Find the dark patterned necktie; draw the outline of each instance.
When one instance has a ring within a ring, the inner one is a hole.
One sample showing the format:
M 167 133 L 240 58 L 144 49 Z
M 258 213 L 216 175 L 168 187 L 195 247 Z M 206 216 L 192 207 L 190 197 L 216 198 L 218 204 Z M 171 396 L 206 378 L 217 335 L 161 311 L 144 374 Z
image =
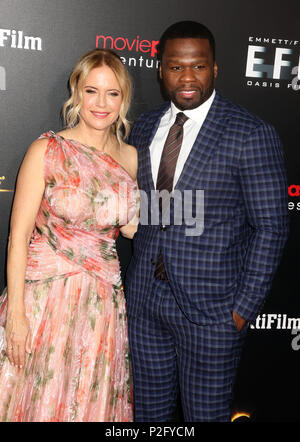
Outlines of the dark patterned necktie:
M 183 126 L 188 118 L 184 113 L 181 112 L 177 114 L 175 122 L 171 127 L 168 134 L 163 150 L 160 163 L 157 179 L 156 189 L 159 191 L 166 190 L 172 193 L 173 187 L 174 175 L 178 157 L 181 148 L 183 137 Z M 163 261 L 161 252 L 160 253 L 156 265 L 154 276 L 158 279 L 168 280 Z

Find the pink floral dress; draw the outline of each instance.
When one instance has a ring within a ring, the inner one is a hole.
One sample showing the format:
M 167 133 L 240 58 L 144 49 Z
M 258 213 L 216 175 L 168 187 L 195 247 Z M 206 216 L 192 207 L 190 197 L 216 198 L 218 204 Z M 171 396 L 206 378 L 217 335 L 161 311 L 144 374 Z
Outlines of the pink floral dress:
M 134 216 L 136 209 L 136 188 L 134 180 L 111 156 L 79 142 L 66 139 L 52 132 L 47 132 L 40 137 L 49 139 L 44 161 L 44 171 L 46 186 L 29 247 L 24 298 L 26 313 L 29 320 L 32 334 L 32 353 L 26 356 L 26 363 L 23 369 L 16 368 L 10 364 L 5 353 L 5 327 L 7 302 L 6 290 L 0 300 L 0 371 L 0 421 L 47 422 L 132 421 L 132 396 L 125 302 L 115 241 L 118 235 L 119 227 L 128 223 Z

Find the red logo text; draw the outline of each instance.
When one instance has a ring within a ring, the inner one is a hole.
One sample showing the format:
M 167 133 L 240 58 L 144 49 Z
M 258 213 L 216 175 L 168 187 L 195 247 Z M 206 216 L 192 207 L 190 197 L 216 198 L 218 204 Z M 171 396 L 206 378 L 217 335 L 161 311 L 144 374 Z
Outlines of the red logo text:
M 289 196 L 293 197 L 300 196 L 300 185 L 297 185 L 293 184 L 288 187 L 288 192 Z
M 157 46 L 160 41 L 154 40 L 144 40 L 146 39 L 140 40 L 139 35 L 134 38 L 129 38 L 119 37 L 113 38 L 112 36 L 96 35 L 96 48 L 100 47 L 106 49 L 110 49 L 120 51 L 124 51 L 124 50 L 140 52 L 146 53 L 150 53 L 151 57 L 155 56 L 157 52 Z

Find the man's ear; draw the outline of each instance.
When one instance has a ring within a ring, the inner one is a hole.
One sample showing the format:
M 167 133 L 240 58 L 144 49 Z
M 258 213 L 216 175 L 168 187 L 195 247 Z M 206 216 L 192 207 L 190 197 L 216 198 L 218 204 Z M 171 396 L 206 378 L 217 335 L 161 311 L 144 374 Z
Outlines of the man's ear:
M 215 61 L 214 63 L 214 69 L 213 67 L 214 73 L 214 77 L 216 80 L 218 73 L 218 67 Z
M 158 73 L 159 73 L 159 79 L 162 80 L 162 65 L 160 61 Z

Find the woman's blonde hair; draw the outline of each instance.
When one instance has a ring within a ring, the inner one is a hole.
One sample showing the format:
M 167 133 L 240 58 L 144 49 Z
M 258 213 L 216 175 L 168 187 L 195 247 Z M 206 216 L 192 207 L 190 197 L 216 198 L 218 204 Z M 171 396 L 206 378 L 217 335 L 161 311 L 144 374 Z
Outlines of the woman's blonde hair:
M 69 128 L 76 126 L 79 122 L 82 99 L 82 90 L 83 82 L 92 69 L 103 66 L 108 66 L 114 73 L 119 83 L 122 96 L 122 101 L 120 109 L 119 117 L 113 125 L 113 129 L 119 142 L 123 139 L 127 138 L 130 128 L 129 122 L 126 117 L 130 104 L 132 96 L 132 81 L 126 68 L 117 54 L 110 50 L 106 49 L 94 49 L 85 54 L 79 59 L 74 68 L 69 80 L 70 98 L 63 104 L 62 113 L 66 126 Z

